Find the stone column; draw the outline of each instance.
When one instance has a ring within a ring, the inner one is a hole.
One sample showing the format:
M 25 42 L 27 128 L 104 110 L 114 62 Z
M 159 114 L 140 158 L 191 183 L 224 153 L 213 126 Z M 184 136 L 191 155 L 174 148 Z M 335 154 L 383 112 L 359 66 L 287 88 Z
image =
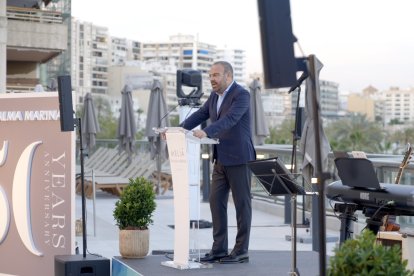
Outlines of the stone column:
M 7 15 L 6 8 L 7 6 L 6 1 L 8 0 L 0 0 L 0 93 L 5 93 L 6 91 L 6 76 L 7 76 L 6 72 L 7 56 L 6 52 L 7 44 Z

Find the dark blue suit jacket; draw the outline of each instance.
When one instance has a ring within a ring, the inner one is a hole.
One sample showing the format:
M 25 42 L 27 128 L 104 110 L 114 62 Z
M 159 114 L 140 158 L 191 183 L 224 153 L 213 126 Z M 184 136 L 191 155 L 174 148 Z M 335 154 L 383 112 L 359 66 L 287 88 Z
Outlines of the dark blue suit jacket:
M 195 112 L 180 125 L 184 128 L 190 130 L 197 126 L 208 119 L 212 122 L 204 130 L 210 138 L 218 138 L 220 143 L 214 146 L 213 160 L 218 160 L 222 165 L 227 166 L 245 164 L 248 162 L 256 159 L 256 153 L 252 142 L 250 118 L 250 93 L 235 82 L 234 82 L 227 93 L 221 105 L 219 112 L 217 114 L 217 105 L 218 95 L 213 91 L 208 99 L 200 109 Z

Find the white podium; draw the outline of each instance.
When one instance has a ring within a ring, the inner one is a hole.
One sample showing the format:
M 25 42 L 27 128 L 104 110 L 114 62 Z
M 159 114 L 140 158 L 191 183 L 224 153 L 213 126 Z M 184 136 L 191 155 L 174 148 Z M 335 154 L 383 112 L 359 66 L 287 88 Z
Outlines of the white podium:
M 197 192 L 200 193 L 200 182 L 199 175 L 200 167 L 193 164 L 201 164 L 198 162 L 191 162 L 195 159 L 199 160 L 200 155 L 194 154 L 200 146 L 200 144 L 218 144 L 217 140 L 206 138 L 200 139 L 194 136 L 192 132 L 179 127 L 172 127 L 168 128 L 154 130 L 157 132 L 166 134 L 170 164 L 172 176 L 174 200 L 174 257 L 173 261 L 166 261 L 161 263 L 163 265 L 179 269 L 206 268 L 211 267 L 211 265 L 202 264 L 198 262 L 189 261 L 190 239 L 190 207 L 199 213 L 199 196 L 197 196 L 198 200 L 197 206 L 190 206 L 190 190 L 194 189 L 188 180 L 196 175 L 198 176 L 197 185 Z

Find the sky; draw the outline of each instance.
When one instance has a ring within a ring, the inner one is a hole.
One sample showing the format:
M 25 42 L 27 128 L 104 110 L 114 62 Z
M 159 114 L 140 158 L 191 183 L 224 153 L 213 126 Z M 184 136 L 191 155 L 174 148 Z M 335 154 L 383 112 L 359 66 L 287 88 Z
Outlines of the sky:
M 395 86 L 405 89 L 414 87 L 414 0 L 290 0 L 293 33 L 299 41 L 295 46 L 296 57 L 314 55 L 324 64 L 320 74 L 320 79 L 332 81 L 338 83 L 341 92 L 358 92 L 370 85 L 382 90 Z M 220 48 L 234 48 L 246 50 L 247 73 L 262 72 L 261 40 L 257 7 L 257 0 L 125 0 L 121 1 L 83 0 L 72 0 L 72 16 L 81 20 L 108 27 L 110 35 L 145 42 L 161 42 L 169 40 L 169 36 L 177 34 L 190 34 L 198 37 L 200 41 L 216 45 Z

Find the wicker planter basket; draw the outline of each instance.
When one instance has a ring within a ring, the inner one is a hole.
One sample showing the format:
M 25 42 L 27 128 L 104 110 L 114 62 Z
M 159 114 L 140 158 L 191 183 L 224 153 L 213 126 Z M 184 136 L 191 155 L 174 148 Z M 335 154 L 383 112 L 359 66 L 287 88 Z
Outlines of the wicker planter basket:
M 144 230 L 120 230 L 119 235 L 119 247 L 120 253 L 123 258 L 144 258 L 148 254 L 149 248 L 149 229 Z

